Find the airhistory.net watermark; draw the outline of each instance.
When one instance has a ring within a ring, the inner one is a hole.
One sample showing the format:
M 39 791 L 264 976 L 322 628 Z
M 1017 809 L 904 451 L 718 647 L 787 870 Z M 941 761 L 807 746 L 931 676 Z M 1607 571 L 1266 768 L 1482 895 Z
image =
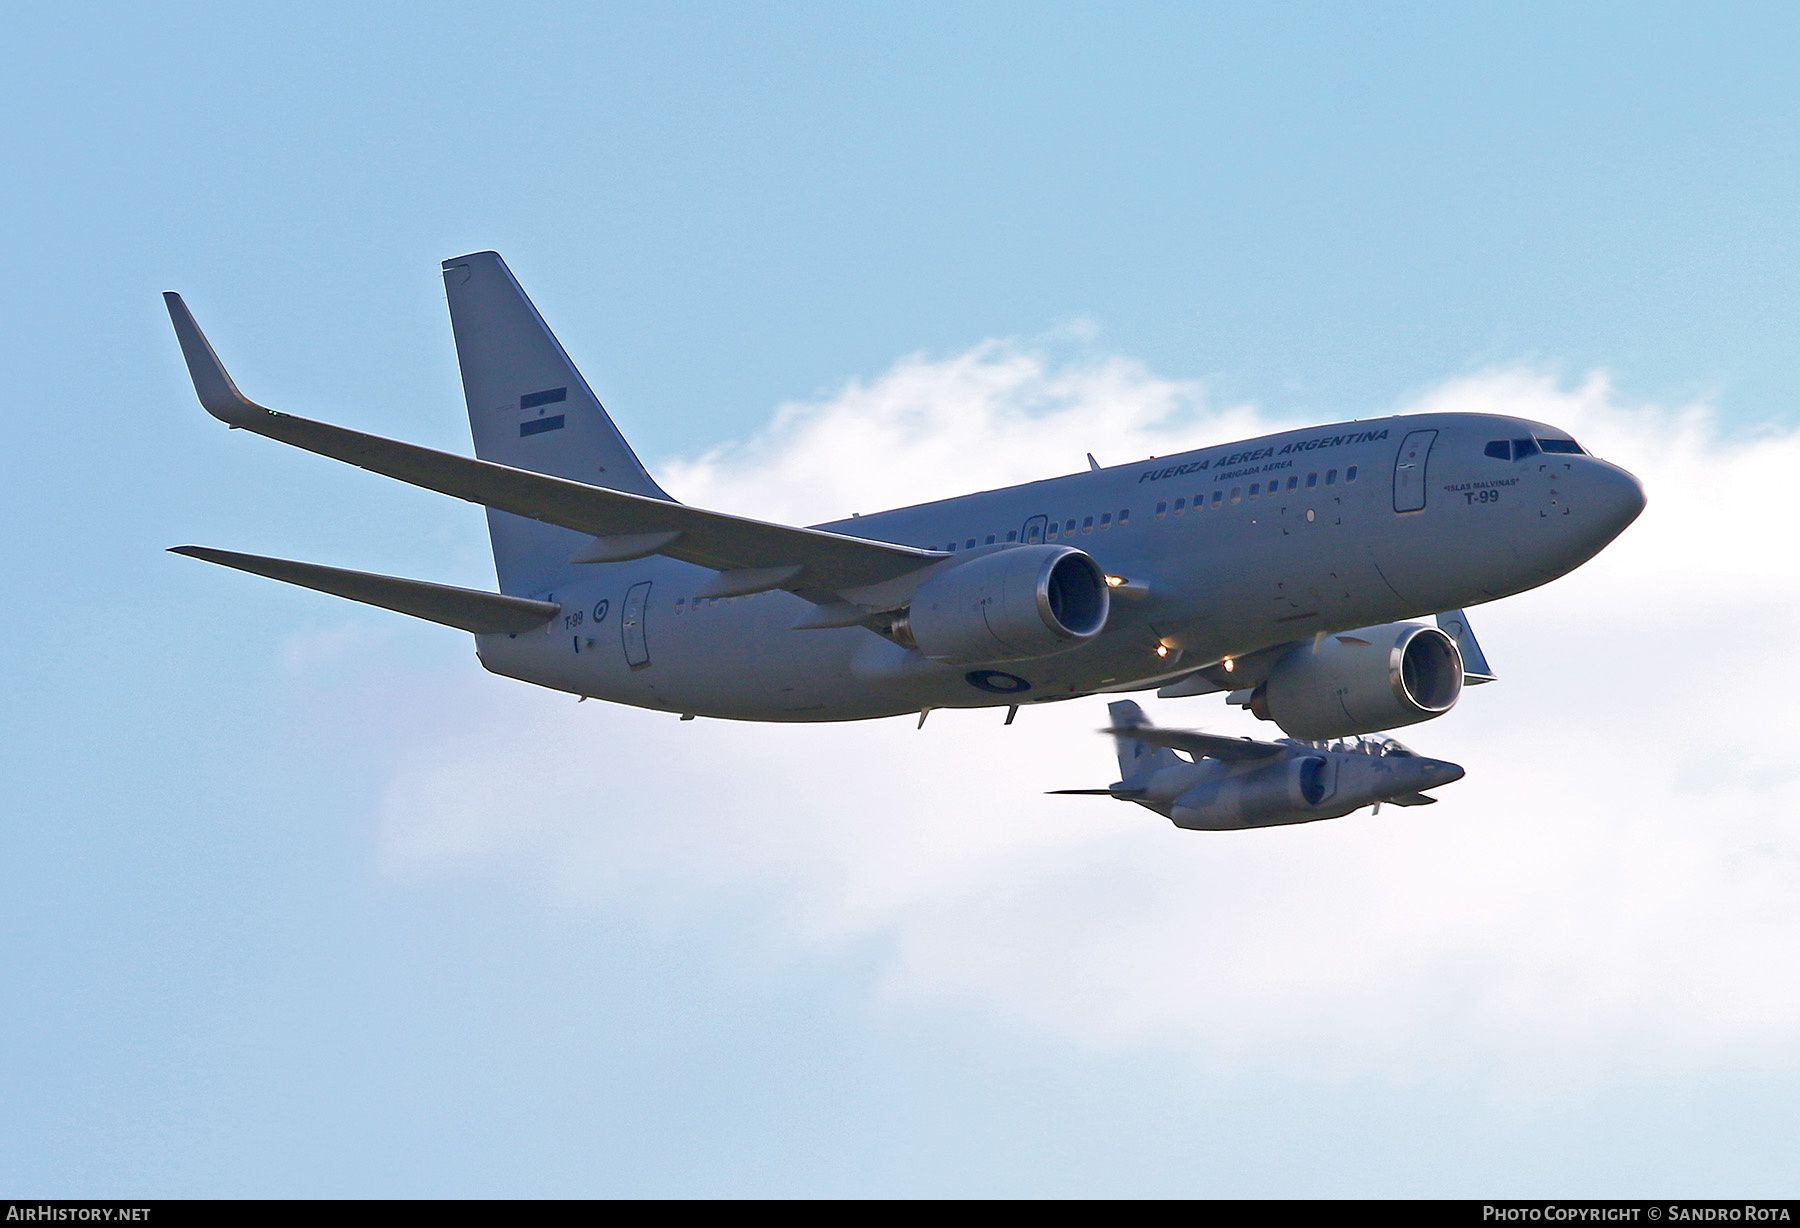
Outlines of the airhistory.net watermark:
M 117 1206 L 73 1206 L 53 1204 L 26 1204 L 8 1203 L 5 1219 L 9 1222 L 148 1222 L 153 1208 L 146 1206 L 121 1207 Z

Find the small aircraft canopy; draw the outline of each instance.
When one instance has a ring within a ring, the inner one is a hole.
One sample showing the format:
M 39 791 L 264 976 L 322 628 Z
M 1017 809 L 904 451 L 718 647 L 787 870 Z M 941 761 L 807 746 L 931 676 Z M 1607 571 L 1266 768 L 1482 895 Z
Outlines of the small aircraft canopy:
M 1375 733 L 1327 741 L 1303 741 L 1296 744 L 1323 750 L 1345 753 L 1359 753 L 1377 757 L 1418 757 L 1415 752 L 1396 739 L 1382 733 Z

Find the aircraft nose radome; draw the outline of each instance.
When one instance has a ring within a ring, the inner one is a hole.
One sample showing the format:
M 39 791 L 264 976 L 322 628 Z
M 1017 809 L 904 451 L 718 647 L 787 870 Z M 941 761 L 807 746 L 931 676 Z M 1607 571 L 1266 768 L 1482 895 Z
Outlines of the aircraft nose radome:
M 1420 789 L 1435 788 L 1462 779 L 1466 773 L 1461 766 L 1451 762 L 1428 759 L 1422 761 L 1417 765 L 1422 776 L 1427 782 L 1420 785 Z
M 1647 505 L 1647 497 L 1641 482 L 1628 471 L 1609 462 L 1595 460 L 1594 469 L 1592 503 L 1601 510 L 1602 519 L 1611 527 L 1613 535 L 1621 532 L 1639 516 Z

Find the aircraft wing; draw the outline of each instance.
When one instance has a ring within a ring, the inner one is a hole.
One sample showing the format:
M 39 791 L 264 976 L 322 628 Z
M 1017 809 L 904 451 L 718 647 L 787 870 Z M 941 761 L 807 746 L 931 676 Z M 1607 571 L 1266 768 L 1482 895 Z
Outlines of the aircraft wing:
M 1288 754 L 1287 749 L 1279 745 L 1246 738 L 1236 738 L 1190 731 L 1144 726 L 1133 728 L 1111 728 L 1102 732 L 1122 736 L 1136 738 L 1149 744 L 1187 752 L 1198 757 L 1209 757 L 1229 762 L 1254 761 Z
M 702 595 L 723 597 L 781 587 L 824 602 L 837 601 L 836 594 L 893 580 L 948 557 L 943 553 L 713 512 L 417 446 L 269 410 L 241 395 L 178 294 L 166 293 L 165 299 L 200 401 L 210 414 L 229 424 L 408 483 L 488 507 L 593 535 L 597 540 L 572 562 L 612 562 L 658 554 L 724 572 Z

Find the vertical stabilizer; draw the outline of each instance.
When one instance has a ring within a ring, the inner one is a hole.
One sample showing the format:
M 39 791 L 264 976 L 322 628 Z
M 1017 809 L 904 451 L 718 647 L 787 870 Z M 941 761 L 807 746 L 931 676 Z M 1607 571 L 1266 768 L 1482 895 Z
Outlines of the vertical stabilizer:
M 1182 761 L 1173 749 L 1152 746 L 1140 739 L 1118 732 L 1149 726 L 1151 722 L 1135 701 L 1126 700 L 1109 703 L 1108 710 L 1117 748 L 1121 782 L 1129 785 L 1164 767 L 1179 765 Z
M 479 252 L 443 262 L 447 296 L 477 457 L 483 460 L 658 499 L 670 498 L 647 472 L 500 257 L 494 252 Z M 500 587 L 505 594 L 530 595 L 554 587 L 568 571 L 571 559 L 589 540 L 582 534 L 490 509 L 490 531 Z

